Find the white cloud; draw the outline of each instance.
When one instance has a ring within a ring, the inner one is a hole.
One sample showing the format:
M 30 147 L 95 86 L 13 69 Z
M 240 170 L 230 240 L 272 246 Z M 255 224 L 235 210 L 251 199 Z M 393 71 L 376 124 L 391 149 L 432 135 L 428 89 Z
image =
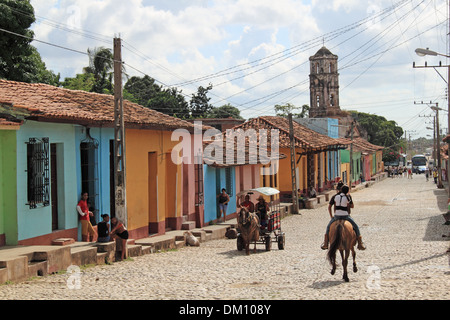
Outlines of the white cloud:
M 120 34 L 124 42 L 123 56 L 126 63 L 167 84 L 174 84 L 226 70 L 220 76 L 180 87 L 189 96 L 198 86 L 213 83 L 212 100 L 243 105 L 243 113 L 253 116 L 272 111 L 274 104 L 290 102 L 298 105 L 309 104 L 309 59 L 322 45 L 322 37 L 326 46 L 339 57 L 340 71 L 341 105 L 358 105 L 359 100 L 364 107 L 361 111 L 381 112 L 388 118 L 402 119 L 414 113 L 404 105 L 390 108 L 376 101 L 394 101 L 411 99 L 426 95 L 438 95 L 445 85 L 432 69 L 412 70 L 412 61 L 425 62 L 413 54 L 416 47 L 427 47 L 446 53 L 446 26 L 426 31 L 440 21 L 445 21 L 446 5 L 415 0 L 402 3 L 396 10 L 381 18 L 368 19 L 359 25 L 353 23 L 375 15 L 396 3 L 389 0 L 336 0 L 332 1 L 313 0 L 309 3 L 299 0 L 261 1 L 245 0 L 195 0 L 164 1 L 160 0 L 91 0 L 32 0 L 38 20 L 33 29 L 38 39 L 85 52 L 89 48 L 104 46 L 112 48 L 113 36 Z M 65 76 L 75 76 L 88 62 L 87 56 L 34 42 L 48 67 Z M 62 23 L 57 29 L 54 22 Z M 289 88 L 283 95 L 278 93 Z M 374 101 L 372 110 L 369 101 Z M 140 52 L 136 56 L 134 47 Z M 231 96 L 227 102 L 221 100 Z

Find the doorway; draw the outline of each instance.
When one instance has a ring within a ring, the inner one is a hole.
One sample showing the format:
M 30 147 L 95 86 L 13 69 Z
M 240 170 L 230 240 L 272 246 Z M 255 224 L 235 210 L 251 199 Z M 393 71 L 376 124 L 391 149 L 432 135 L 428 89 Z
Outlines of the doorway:
M 52 231 L 57 230 L 58 228 L 58 167 L 57 146 L 55 143 L 51 143 L 50 146 L 51 152 L 50 156 L 51 170 L 51 197 L 52 219 Z

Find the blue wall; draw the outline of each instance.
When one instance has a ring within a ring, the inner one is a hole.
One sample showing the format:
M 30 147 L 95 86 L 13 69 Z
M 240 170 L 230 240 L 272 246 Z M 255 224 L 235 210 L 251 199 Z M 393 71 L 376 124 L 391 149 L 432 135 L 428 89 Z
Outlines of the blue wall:
M 222 188 L 226 188 L 226 169 L 222 168 L 217 168 L 206 165 L 204 165 L 204 222 L 207 223 L 217 219 L 219 213 L 217 196 Z M 236 212 L 236 205 L 235 168 L 231 166 L 231 174 L 232 190 L 226 190 L 230 196 L 230 201 L 227 210 L 227 215 L 231 214 Z
M 38 138 L 49 137 L 49 143 L 57 143 L 58 171 L 58 229 L 69 229 L 78 227 L 78 219 L 76 211 L 76 205 L 78 200 L 77 187 L 75 140 L 75 126 L 70 124 L 58 124 L 30 121 L 26 121 L 17 132 L 17 209 L 18 241 L 52 233 L 52 211 L 51 206 L 39 207 L 32 209 L 27 205 L 27 143 L 30 138 Z
M 81 230 L 76 209 L 81 193 L 81 173 L 80 144 L 82 140 L 86 138 L 86 127 L 70 124 L 59 124 L 30 121 L 26 121 L 17 132 L 17 207 L 18 241 L 52 233 L 52 211 L 51 206 L 41 207 L 31 209 L 27 204 L 27 143 L 30 138 L 38 138 L 49 137 L 49 144 L 56 143 L 58 164 L 58 230 L 78 228 L 78 235 L 81 239 Z M 96 218 L 97 222 L 101 221 L 100 214 L 105 213 L 110 214 L 110 187 L 109 144 L 114 135 L 114 130 L 110 128 L 92 128 L 90 132 L 92 137 L 99 141 L 98 155 L 99 197 L 98 212 Z
M 110 140 L 114 139 L 114 128 L 90 128 L 90 136 L 99 142 L 98 153 L 98 175 L 99 181 L 98 185 L 99 189 L 99 196 L 98 198 L 99 202 L 95 209 L 97 209 L 96 218 L 97 223 L 101 221 L 101 214 L 107 214 L 111 216 L 110 207 Z M 86 133 L 86 128 L 81 126 L 77 126 L 75 131 L 76 137 L 75 148 L 76 146 L 76 159 L 77 181 L 77 194 L 79 198 L 82 192 L 81 173 L 81 164 L 80 143 L 87 138 Z

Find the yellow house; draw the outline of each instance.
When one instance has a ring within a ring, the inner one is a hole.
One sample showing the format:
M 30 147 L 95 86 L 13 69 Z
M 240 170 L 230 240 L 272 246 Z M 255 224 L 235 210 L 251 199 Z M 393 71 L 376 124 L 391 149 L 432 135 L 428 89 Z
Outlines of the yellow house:
M 126 170 L 126 191 L 127 227 L 131 238 L 136 239 L 147 237 L 151 234 L 161 234 L 165 233 L 166 228 L 179 229 L 182 223 L 183 165 L 172 160 L 172 150 L 180 141 L 172 141 L 172 132 L 177 129 L 182 129 L 194 133 L 194 125 L 186 121 L 172 117 L 124 100 L 125 140 Z

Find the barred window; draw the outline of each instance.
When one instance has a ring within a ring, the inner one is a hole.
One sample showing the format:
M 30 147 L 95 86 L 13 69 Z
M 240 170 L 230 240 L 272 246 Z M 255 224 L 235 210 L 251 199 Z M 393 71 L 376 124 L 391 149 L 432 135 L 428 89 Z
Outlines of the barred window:
M 233 184 L 232 169 L 229 167 L 228 166 L 225 170 L 226 185 L 226 189 L 228 194 L 230 197 L 233 196 Z
M 44 138 L 40 139 L 34 138 L 30 138 L 27 144 L 27 205 L 29 205 L 31 210 L 40 206 L 46 206 L 50 205 L 49 196 L 50 181 L 49 176 L 49 138 Z

